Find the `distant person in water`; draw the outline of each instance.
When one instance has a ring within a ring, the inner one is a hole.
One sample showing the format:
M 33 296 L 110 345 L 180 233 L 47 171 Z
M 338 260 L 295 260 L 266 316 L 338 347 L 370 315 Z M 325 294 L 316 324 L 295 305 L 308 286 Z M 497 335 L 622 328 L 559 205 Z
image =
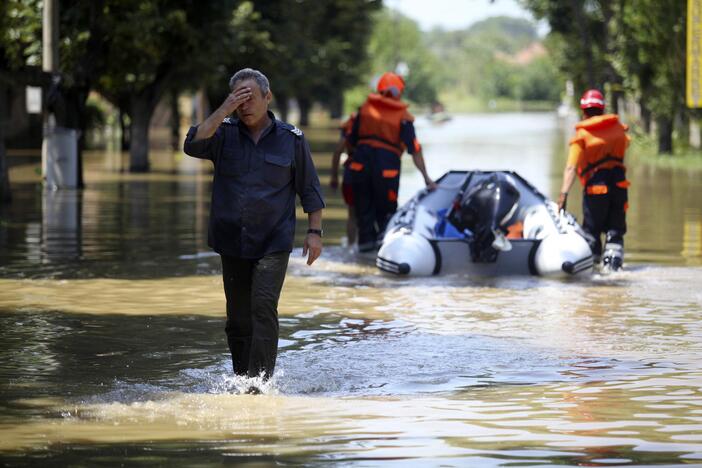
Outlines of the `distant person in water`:
M 322 210 L 324 206 L 319 180 L 304 134 L 295 127 L 279 120 L 268 109 L 272 96 L 268 79 L 259 71 L 247 68 L 235 73 L 229 81 L 230 94 L 216 111 L 200 124 L 190 129 L 185 140 L 184 149 L 188 155 L 213 161 L 215 167 L 212 194 L 208 243 L 221 256 L 227 316 L 226 331 L 235 374 L 243 376 L 269 378 L 273 375 L 277 354 L 279 325 L 277 307 L 286 272 L 295 230 L 295 195 L 299 196 L 303 209 L 308 215 L 308 228 L 303 247 L 303 255 L 307 255 L 307 264 L 311 265 L 322 253 Z M 235 112 L 237 117 L 228 117 Z
M 604 95 L 598 90 L 592 89 L 585 92 L 579 102 L 583 113 L 583 120 L 576 125 L 576 133 L 571 142 L 558 203 L 560 210 L 565 208 L 569 191 L 577 174 L 583 186 L 583 228 L 590 237 L 589 243 L 597 261 L 601 256 L 602 269 L 615 271 L 621 269 L 623 261 L 624 236 L 626 232 L 626 211 L 628 207 L 628 189 L 629 183 L 626 178 L 624 160 L 630 137 L 626 134 L 628 127 L 620 122 L 616 114 L 604 114 L 605 106 Z M 606 238 L 603 252 L 601 238 L 604 233 Z

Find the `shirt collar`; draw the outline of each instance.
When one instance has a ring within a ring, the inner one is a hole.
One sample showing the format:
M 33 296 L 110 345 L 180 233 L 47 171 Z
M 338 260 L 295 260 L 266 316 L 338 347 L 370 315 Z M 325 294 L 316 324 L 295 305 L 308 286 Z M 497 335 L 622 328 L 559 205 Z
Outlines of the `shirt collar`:
M 264 137 L 271 132 L 272 132 L 277 128 L 278 124 L 278 120 L 276 119 L 274 113 L 267 109 L 267 113 L 271 121 L 270 125 L 265 129 L 264 130 L 259 140 Z
M 271 121 L 271 123 L 263 132 L 259 138 L 259 142 L 263 138 L 269 133 L 276 129 L 280 122 L 275 116 L 273 112 L 267 109 L 267 114 Z M 247 129 L 242 125 L 240 125 L 240 118 L 236 117 L 232 119 L 235 124 L 241 132 L 245 132 L 248 133 Z

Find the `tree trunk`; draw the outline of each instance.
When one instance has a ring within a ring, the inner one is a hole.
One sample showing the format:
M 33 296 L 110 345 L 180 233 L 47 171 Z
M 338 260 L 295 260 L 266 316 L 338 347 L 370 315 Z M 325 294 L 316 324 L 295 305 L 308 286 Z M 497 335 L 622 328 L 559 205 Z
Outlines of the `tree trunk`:
M 287 122 L 289 114 L 288 96 L 280 93 L 276 93 L 275 98 L 276 107 L 279 112 L 279 119 L 283 121 Z
M 120 105 L 119 112 L 119 119 L 121 132 L 120 139 L 120 143 L 121 151 L 129 151 L 130 149 L 131 136 L 130 131 L 130 125 L 127 124 L 127 114 L 124 109 Z
M 336 94 L 332 99 L 330 103 L 330 117 L 333 119 L 339 119 L 343 117 L 343 103 L 344 105 L 343 93 L 339 90 Z
M 85 147 L 85 134 L 86 130 L 85 125 L 80 129 L 77 144 L 77 188 L 81 189 L 85 188 L 84 176 L 83 165 L 83 154 Z M 85 109 L 82 111 L 85 112 Z
M 585 14 L 583 11 L 583 3 L 579 0 L 571 0 L 571 4 L 574 10 L 576 23 L 579 30 L 584 54 L 585 54 L 586 64 L 586 73 L 587 87 L 589 88 L 600 87 L 599 83 L 597 83 L 594 71 L 593 60 L 592 43 L 585 19 Z
M 7 99 L 7 87 L 5 83 L 0 80 L 0 203 L 11 202 L 11 194 L 9 182 L 9 169 L 7 161 L 5 142 L 5 127 L 9 122 Z
M 673 130 L 673 122 L 671 118 L 667 117 L 660 117 L 657 119 L 658 137 L 658 154 L 672 154 L 673 150 L 673 140 L 672 136 Z
M 647 135 L 651 134 L 651 125 L 652 117 L 650 109 L 647 106 L 643 98 L 639 101 L 641 116 L 643 132 Z
M 298 98 L 298 103 L 300 111 L 300 119 L 299 124 L 301 127 L 305 127 L 309 125 L 309 116 L 311 108 L 311 101 L 307 98 Z
M 130 172 L 147 172 L 149 169 L 149 162 L 148 158 L 149 148 L 149 125 L 153 109 L 150 105 L 149 100 L 141 96 L 134 96 L 131 100 L 131 122 L 130 131 L 131 135 L 130 154 Z
M 130 106 L 131 127 L 130 166 L 130 172 L 147 172 L 149 168 L 149 129 L 151 118 L 156 107 L 165 90 L 165 85 L 170 81 L 171 77 L 168 64 L 162 64 L 156 78 L 140 92 L 132 95 L 129 100 Z
M 689 126 L 689 136 L 688 143 L 693 149 L 700 150 L 702 147 L 702 135 L 700 123 L 699 119 L 693 117 L 690 121 Z
M 614 114 L 619 114 L 620 112 L 619 104 L 621 99 L 625 97 L 623 92 L 618 89 L 612 92 L 610 107 L 610 112 Z M 616 89 L 622 86 L 618 83 L 614 83 L 613 85 Z
M 690 120 L 689 115 L 684 108 L 680 108 L 677 114 L 677 118 L 674 120 L 674 128 L 677 128 L 677 138 L 678 142 L 682 142 L 685 144 L 689 144 L 690 138 Z
M 65 96 L 67 103 L 67 112 L 69 113 L 67 120 L 67 127 L 76 129 L 78 132 L 77 151 L 76 155 L 77 159 L 77 188 L 84 188 L 83 159 L 83 152 L 85 145 L 85 138 L 87 126 L 86 116 L 87 100 L 90 90 L 86 87 L 74 87 L 67 89 Z
M 171 110 L 171 146 L 174 151 L 177 151 L 180 147 L 180 125 L 181 117 L 179 109 L 178 100 L 179 95 L 177 90 L 172 90 L 170 98 Z

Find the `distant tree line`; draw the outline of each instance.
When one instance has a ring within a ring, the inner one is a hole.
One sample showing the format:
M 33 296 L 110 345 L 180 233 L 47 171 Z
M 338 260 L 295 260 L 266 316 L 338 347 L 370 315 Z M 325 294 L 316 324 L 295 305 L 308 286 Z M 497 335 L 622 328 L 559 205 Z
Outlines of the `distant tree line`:
M 507 17 L 492 17 L 461 30 L 445 30 L 438 28 L 424 33 L 415 21 L 395 10 L 384 8 L 373 14 L 373 30 L 368 47 L 371 69 L 365 80 L 345 95 L 346 111 L 355 110 L 363 101 L 374 78 L 387 70 L 405 71 L 407 85 L 404 98 L 425 107 L 438 103 L 445 104 L 450 111 L 482 110 L 491 100 L 504 99 L 509 106 L 522 107 L 523 103 L 534 102 L 537 106 L 556 105 L 559 101 L 564 82 L 550 57 L 542 46 L 534 24 L 530 20 Z M 535 46 L 537 53 L 521 62 L 516 57 Z
M 434 30 L 427 33 L 427 42 L 439 61 L 442 87 L 446 89 L 454 89 L 458 93 L 474 96 L 487 100 L 502 98 L 518 101 L 539 101 L 555 103 L 559 101 L 563 83 L 551 59 L 540 45 L 542 41 L 533 22 L 525 19 L 500 16 L 482 20 L 463 30 L 452 31 Z M 521 53 L 528 53 L 530 48 L 534 48 L 535 53 L 519 62 L 516 57 Z
M 260 69 L 270 77 L 278 106 L 285 114 L 288 98 L 296 98 L 300 105 L 302 126 L 307 123 L 310 108 L 315 102 L 326 106 L 337 114 L 341 113 L 344 91 L 358 83 L 367 73 L 366 61 L 367 45 L 372 29 L 370 15 L 381 7 L 381 0 L 207 0 L 77 0 L 60 2 L 59 37 L 60 72 L 63 92 L 75 114 L 73 118 L 78 128 L 85 131 L 86 102 L 90 91 L 97 91 L 119 109 L 123 122 L 129 122 L 125 132 L 130 135 L 130 171 L 149 170 L 148 152 L 149 122 L 156 106 L 163 98 L 185 92 L 205 89 L 214 107 L 227 95 L 227 79 L 237 69 L 248 66 Z M 18 78 L 41 65 L 42 0 L 3 0 L 0 5 L 0 107 L 5 103 L 12 84 L 22 82 Z M 4 148 L 0 121 L 0 176 L 6 176 Z M 8 119 L 6 108 L 0 108 L 0 119 Z M 3 190 L 8 186 L 0 180 Z
M 641 112 L 642 127 L 647 134 L 653 129 L 651 123 L 655 121 L 659 154 L 672 153 L 674 131 L 685 140 L 692 112 L 685 107 L 686 0 L 519 0 L 536 18 L 548 21 L 551 31 L 546 41 L 561 72 L 574 82 L 576 89 L 599 88 L 608 91 L 610 108 L 617 113 L 618 98 L 623 97 L 637 102 Z

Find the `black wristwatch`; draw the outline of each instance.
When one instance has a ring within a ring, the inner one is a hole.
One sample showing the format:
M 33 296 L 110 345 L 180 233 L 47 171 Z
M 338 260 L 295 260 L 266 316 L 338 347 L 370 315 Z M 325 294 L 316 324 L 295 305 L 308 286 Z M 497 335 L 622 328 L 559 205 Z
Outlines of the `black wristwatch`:
M 311 228 L 307 230 L 307 234 L 315 234 L 321 237 L 323 236 L 323 231 L 320 229 L 313 229 Z

